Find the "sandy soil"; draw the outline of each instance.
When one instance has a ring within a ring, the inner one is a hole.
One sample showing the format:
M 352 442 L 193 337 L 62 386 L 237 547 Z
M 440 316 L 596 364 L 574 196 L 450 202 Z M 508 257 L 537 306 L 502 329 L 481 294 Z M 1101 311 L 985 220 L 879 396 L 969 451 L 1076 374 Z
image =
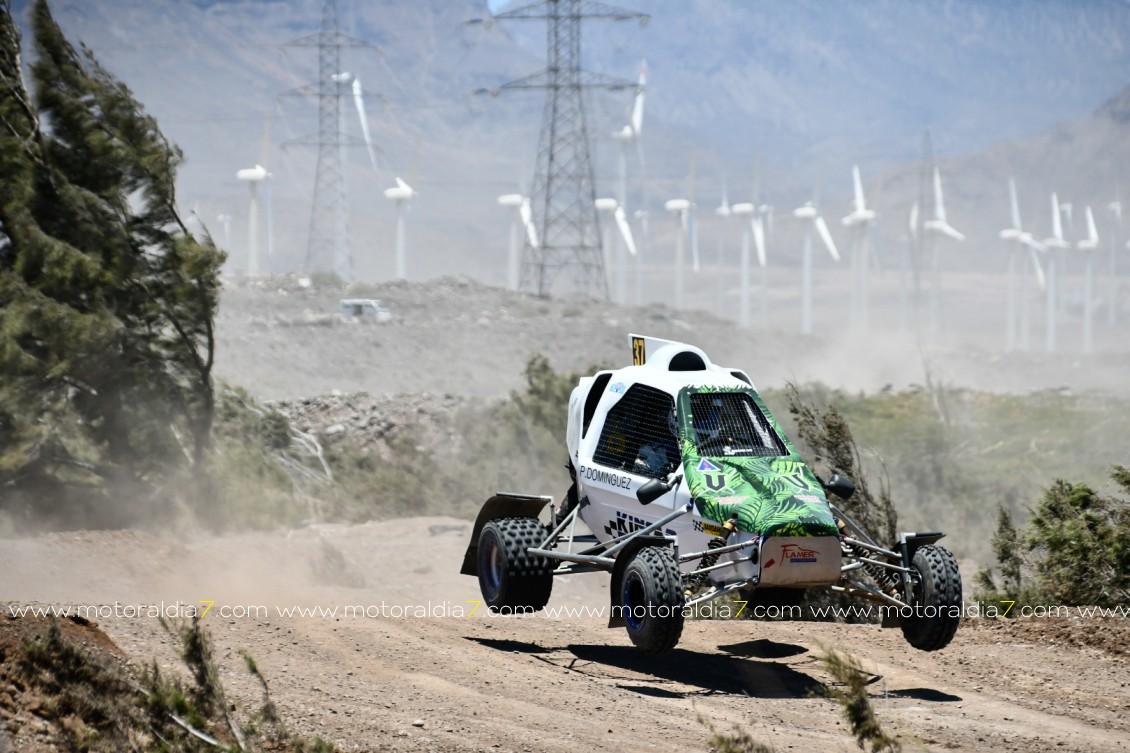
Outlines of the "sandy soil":
M 825 645 L 847 649 L 877 676 L 869 691 L 881 721 L 913 750 L 1114 751 L 1130 736 L 1130 621 L 1063 618 L 965 622 L 950 647 L 930 655 L 909 648 L 897 630 L 815 623 L 690 621 L 675 652 L 656 658 L 636 652 L 624 634 L 585 614 L 493 618 L 480 606 L 476 580 L 457 575 L 471 524 L 452 518 L 417 518 L 351 526 L 321 525 L 298 530 L 211 537 L 118 531 L 60 533 L 0 543 L 0 608 L 95 605 L 97 626 L 134 662 L 156 661 L 163 671 L 182 671 L 173 642 L 147 610 L 153 605 L 184 614 L 212 603 L 204 622 L 213 637 L 229 698 L 245 710 L 256 708 L 262 696 L 238 652 L 248 649 L 264 673 L 285 721 L 297 733 L 323 735 L 347 751 L 703 751 L 708 734 L 696 716 L 709 717 L 721 731 L 740 725 L 777 750 L 856 751 L 838 706 L 823 694 L 830 679 L 816 660 Z M 786 317 L 796 301 L 773 300 L 771 329 L 746 332 L 703 311 L 675 314 L 665 306 L 630 308 L 520 296 L 464 280 L 445 279 L 423 284 L 392 283 L 367 292 L 388 302 L 396 318 L 385 325 L 337 317 L 338 292 L 266 287 L 226 290 L 218 331 L 218 375 L 264 398 L 294 398 L 343 391 L 432 393 L 428 407 L 503 395 L 520 384 L 529 354 L 541 351 L 561 370 L 627 362 L 629 331 L 692 341 L 725 363 L 745 368 L 761 386 L 819 380 L 836 387 L 868 390 L 923 382 L 929 368 L 935 381 L 988 390 L 1097 389 L 1130 395 L 1130 355 L 1120 331 L 1099 334 L 1100 355 L 1082 359 L 1075 340 L 1065 336 L 1061 354 L 1001 354 L 1002 329 L 985 311 L 1000 313 L 993 280 L 965 280 L 946 308 L 958 328 L 926 347 L 896 326 L 895 290 L 889 279 L 877 288 L 876 330 L 866 337 L 837 330 L 848 301 L 828 288 L 818 290 L 818 337 L 800 337 Z M 0 753 L 54 751 L 49 730 L 0 683 Z M 600 609 L 607 603 L 606 577 L 593 573 L 558 581 L 550 607 Z M 0 616 L 0 649 L 14 641 L 25 621 Z M 113 652 L 93 627 L 74 634 L 92 646 Z M 346 606 L 369 607 L 369 616 L 347 616 Z M 297 605 L 322 612 L 285 614 Z
M 153 618 L 131 616 L 125 605 L 217 602 L 204 620 L 215 641 L 228 696 L 245 709 L 255 707 L 261 696 L 237 652 L 248 649 L 270 682 L 272 695 L 292 729 L 303 734 L 321 734 L 348 751 L 451 751 L 704 750 L 707 733 L 695 717 L 702 713 L 724 730 L 738 724 L 777 750 L 856 750 L 837 705 L 821 695 L 829 678 L 815 659 L 824 645 L 847 649 L 879 677 L 869 690 L 881 721 L 914 750 L 1119 751 L 1130 730 L 1130 627 L 1126 620 L 1029 619 L 1005 622 L 966 620 L 950 647 L 931 655 L 908 648 L 897 630 L 831 624 L 689 621 L 678 649 L 659 658 L 635 651 L 621 629 L 608 630 L 597 617 L 546 616 L 492 617 L 481 609 L 469 614 L 479 596 L 476 580 L 457 574 L 470 527 L 465 520 L 430 518 L 213 538 L 177 538 L 132 532 L 84 532 L 5 542 L 0 549 L 0 592 L 14 605 L 102 604 L 98 625 L 129 657 L 142 662 L 153 656 L 167 672 L 178 666 L 171 641 Z M 607 600 L 603 575 L 589 574 L 558 581 L 550 607 L 602 607 Z M 339 611 L 336 616 L 282 616 L 278 610 L 296 605 Z M 266 606 L 259 616 L 221 616 L 220 607 L 236 608 Z M 371 606 L 371 617 L 344 616 L 345 605 Z M 430 610 L 430 616 L 393 615 L 398 607 Z M 10 736 L 18 720 L 4 719 Z

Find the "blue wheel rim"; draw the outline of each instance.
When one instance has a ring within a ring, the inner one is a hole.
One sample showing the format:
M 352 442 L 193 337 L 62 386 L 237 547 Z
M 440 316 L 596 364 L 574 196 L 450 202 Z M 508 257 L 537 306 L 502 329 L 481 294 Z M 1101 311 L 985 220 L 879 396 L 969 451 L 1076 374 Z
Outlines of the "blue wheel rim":
M 490 600 L 496 598 L 500 590 L 505 566 L 502 553 L 495 536 L 488 536 L 479 552 L 479 573 L 484 597 Z

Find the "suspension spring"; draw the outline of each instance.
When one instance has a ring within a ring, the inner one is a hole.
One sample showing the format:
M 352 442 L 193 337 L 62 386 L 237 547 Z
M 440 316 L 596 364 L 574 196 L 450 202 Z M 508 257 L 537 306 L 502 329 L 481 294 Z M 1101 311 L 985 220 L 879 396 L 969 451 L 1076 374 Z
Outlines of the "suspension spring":
M 870 576 L 880 589 L 890 595 L 897 595 L 899 583 L 897 577 L 891 570 L 872 563 L 863 561 L 863 570 Z M 876 555 L 856 545 L 848 544 L 849 548 L 855 556 L 862 559 L 875 557 Z
M 726 546 L 728 539 L 735 529 L 736 525 L 736 516 L 723 523 L 723 536 L 715 536 L 707 544 L 707 550 L 716 550 Z M 705 572 L 689 576 L 685 581 L 685 591 L 688 596 L 703 585 L 707 576 Z M 703 569 L 711 567 L 716 564 L 720 555 L 712 551 L 708 551 L 700 560 L 698 568 Z

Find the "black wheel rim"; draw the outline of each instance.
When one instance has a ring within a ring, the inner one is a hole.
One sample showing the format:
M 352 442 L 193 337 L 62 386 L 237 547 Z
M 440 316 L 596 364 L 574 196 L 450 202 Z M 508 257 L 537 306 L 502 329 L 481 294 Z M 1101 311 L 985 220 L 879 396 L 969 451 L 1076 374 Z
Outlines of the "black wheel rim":
M 621 600 L 627 629 L 632 632 L 637 632 L 642 628 L 646 613 L 646 608 L 643 582 L 639 574 L 635 571 L 628 573 L 623 583 Z

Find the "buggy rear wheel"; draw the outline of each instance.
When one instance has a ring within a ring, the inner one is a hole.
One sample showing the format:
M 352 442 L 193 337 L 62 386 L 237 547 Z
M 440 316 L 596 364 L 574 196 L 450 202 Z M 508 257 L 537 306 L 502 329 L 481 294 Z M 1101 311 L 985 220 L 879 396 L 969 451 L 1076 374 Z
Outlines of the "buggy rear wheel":
M 670 550 L 666 547 L 646 546 L 637 551 L 625 567 L 621 582 L 621 605 L 628 634 L 634 645 L 647 653 L 658 654 L 670 650 L 678 643 L 684 624 L 683 608 L 685 603 L 681 573 Z
M 481 593 L 491 611 L 507 614 L 537 612 L 546 605 L 551 595 L 554 566 L 548 558 L 529 554 L 527 550 L 541 545 L 547 532 L 536 518 L 517 517 L 497 519 L 489 522 L 481 530 L 478 545 L 478 575 Z
M 904 615 L 901 620 L 904 637 L 914 647 L 924 651 L 934 651 L 945 647 L 955 635 L 960 619 L 962 604 L 962 586 L 957 562 L 953 554 L 943 547 L 925 544 L 917 549 L 911 563 L 911 568 L 917 575 L 912 602 L 913 614 L 908 617 Z

